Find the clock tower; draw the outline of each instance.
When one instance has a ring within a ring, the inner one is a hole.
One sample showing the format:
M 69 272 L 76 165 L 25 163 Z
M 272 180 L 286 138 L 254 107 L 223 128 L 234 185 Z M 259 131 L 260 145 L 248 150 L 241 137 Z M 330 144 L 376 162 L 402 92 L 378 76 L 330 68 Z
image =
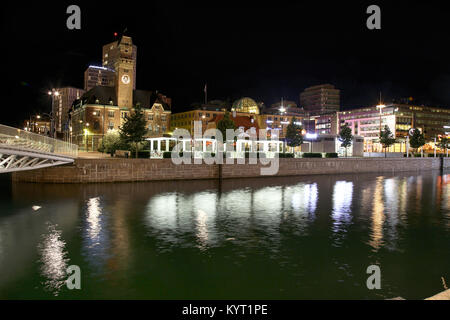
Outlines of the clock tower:
M 136 61 L 136 46 L 133 45 L 131 37 L 126 36 L 122 36 L 119 41 L 108 44 L 103 47 L 103 65 L 112 68 L 115 72 L 115 86 L 118 106 L 120 107 L 133 108 L 133 90 L 135 87 Z

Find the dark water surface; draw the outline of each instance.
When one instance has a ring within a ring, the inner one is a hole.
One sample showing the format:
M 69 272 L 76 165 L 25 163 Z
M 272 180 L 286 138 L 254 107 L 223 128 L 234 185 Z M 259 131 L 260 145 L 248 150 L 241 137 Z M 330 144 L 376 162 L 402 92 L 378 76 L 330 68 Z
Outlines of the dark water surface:
M 450 284 L 450 172 L 430 172 L 389 175 L 370 174 L 248 179 L 224 181 L 195 181 L 86 185 L 11 184 L 3 175 L 0 182 L 0 298 L 141 299 L 379 299 L 397 297 L 422 299 L 443 290 L 441 276 Z M 68 265 L 78 265 L 81 269 L 82 290 L 68 290 L 64 282 Z M 366 286 L 366 268 L 374 263 L 382 268 L 381 290 L 368 290 Z

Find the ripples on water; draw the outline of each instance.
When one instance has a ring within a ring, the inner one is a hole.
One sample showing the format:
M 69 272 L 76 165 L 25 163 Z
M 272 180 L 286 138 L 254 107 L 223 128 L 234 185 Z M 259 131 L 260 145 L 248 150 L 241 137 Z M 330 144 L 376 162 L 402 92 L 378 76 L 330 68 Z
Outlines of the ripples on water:
M 421 298 L 439 291 L 440 276 L 450 276 L 450 236 L 450 175 L 429 172 L 419 175 L 403 174 L 396 176 L 357 175 L 235 180 L 225 181 L 220 185 L 215 181 L 197 181 L 71 186 L 16 184 L 12 186 L 12 199 L 5 199 L 0 219 L 0 297 L 47 297 L 45 291 L 54 296 L 78 298 L 384 298 L 399 296 Z M 383 291 L 370 293 L 365 287 L 366 268 L 371 264 L 380 264 L 383 274 Z M 65 289 L 66 270 L 69 264 L 80 265 L 83 276 L 83 289 L 79 293 Z M 41 209 L 33 214 L 32 205 L 40 205 Z M 16 282 L 22 283 L 22 289 L 14 287 Z M 44 281 L 36 283 L 36 275 Z M 434 270 L 425 270 L 431 264 Z
M 42 240 L 38 245 L 39 253 L 40 253 L 41 275 L 46 279 L 43 283 L 44 289 L 56 296 L 58 296 L 59 292 L 64 284 L 67 277 L 66 270 L 68 266 L 69 259 L 67 257 L 67 252 L 65 249 L 65 243 L 61 236 L 62 232 L 56 228 L 58 226 L 48 223 L 47 233 L 42 235 Z

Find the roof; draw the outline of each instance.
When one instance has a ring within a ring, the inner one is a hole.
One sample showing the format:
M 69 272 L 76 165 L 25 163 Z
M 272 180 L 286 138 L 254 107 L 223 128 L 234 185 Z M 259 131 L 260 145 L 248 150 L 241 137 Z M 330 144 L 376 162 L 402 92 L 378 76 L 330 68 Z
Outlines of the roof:
M 237 128 L 242 127 L 246 130 L 247 130 L 253 127 L 257 130 L 259 130 L 259 127 L 256 118 L 252 116 L 240 116 L 236 115 L 234 118 L 232 114 L 230 114 L 230 118 L 235 124 Z M 224 118 L 224 114 L 218 114 L 213 117 L 213 119 L 209 123 L 213 122 L 217 125 L 218 122 Z M 253 118 L 253 123 L 252 121 Z
M 99 104 L 110 105 L 112 100 L 112 105 L 117 106 L 117 101 L 116 90 L 114 87 L 100 86 L 96 86 L 91 89 L 87 92 L 82 95 L 81 99 L 84 104 Z M 160 95 L 156 90 L 156 92 L 144 90 L 133 90 L 133 104 L 134 106 L 140 103 L 141 107 L 146 108 L 151 108 L 154 103 L 159 103 L 163 106 L 164 110 L 170 110 L 170 106 L 161 99 Z M 73 105 L 78 105 L 81 100 L 76 100 Z

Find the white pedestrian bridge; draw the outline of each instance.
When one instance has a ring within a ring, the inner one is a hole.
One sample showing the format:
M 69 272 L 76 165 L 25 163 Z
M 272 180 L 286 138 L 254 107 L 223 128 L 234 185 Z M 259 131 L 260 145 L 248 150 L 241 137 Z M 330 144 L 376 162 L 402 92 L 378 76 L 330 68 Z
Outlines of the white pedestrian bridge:
M 30 170 L 60 165 L 64 164 L 73 163 L 78 154 L 78 146 L 70 143 L 11 127 L 0 125 L 0 173 L 5 173 L 9 172 Z

